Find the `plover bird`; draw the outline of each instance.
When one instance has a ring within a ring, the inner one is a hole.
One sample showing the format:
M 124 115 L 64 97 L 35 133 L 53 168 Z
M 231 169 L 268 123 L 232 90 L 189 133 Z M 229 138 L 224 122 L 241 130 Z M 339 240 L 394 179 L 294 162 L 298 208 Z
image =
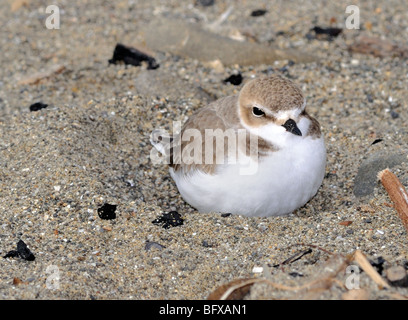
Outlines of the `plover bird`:
M 188 119 L 177 136 L 172 137 L 165 147 L 160 139 L 153 139 L 152 143 L 160 152 L 169 156 L 170 174 L 174 180 L 184 200 L 202 213 L 215 212 L 239 214 L 249 216 L 273 216 L 289 214 L 307 203 L 317 192 L 325 174 L 326 154 L 324 140 L 318 121 L 305 111 L 306 102 L 301 90 L 294 82 L 278 75 L 273 76 L 254 79 L 244 85 L 239 94 L 222 98 L 199 110 Z M 221 159 L 215 158 L 220 155 Z

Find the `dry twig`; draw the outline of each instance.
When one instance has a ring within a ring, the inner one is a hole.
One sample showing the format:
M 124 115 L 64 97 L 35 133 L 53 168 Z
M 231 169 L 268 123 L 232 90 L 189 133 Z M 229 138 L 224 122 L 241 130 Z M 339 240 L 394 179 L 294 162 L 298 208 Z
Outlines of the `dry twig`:
M 389 195 L 394 204 L 395 208 L 407 231 L 408 231 L 408 194 L 404 187 L 397 177 L 388 169 L 379 172 L 378 177 Z
M 356 250 L 353 255 L 354 259 L 370 278 L 380 286 L 380 288 L 390 288 L 390 286 L 379 274 L 372 266 L 368 260 L 365 256 L 360 250 Z
M 37 84 L 42 80 L 49 78 L 54 75 L 62 72 L 66 69 L 64 65 L 54 65 L 49 69 L 43 72 L 39 72 L 32 75 L 26 78 L 24 78 L 19 81 L 18 80 L 18 85 L 30 85 Z

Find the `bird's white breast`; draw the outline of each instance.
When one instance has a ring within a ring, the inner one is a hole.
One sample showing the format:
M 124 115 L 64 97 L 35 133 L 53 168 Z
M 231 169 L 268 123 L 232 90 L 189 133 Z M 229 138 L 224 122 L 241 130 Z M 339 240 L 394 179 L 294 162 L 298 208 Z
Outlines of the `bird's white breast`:
M 182 196 L 187 202 L 201 212 L 213 212 L 234 213 L 249 216 L 272 216 L 288 214 L 302 206 L 315 195 L 322 182 L 325 171 L 326 155 L 323 137 L 318 138 L 289 136 L 289 140 L 285 142 L 285 146 L 280 149 L 260 158 L 258 162 L 252 165 L 257 165 L 256 169 L 253 174 L 243 174 L 243 167 L 239 164 L 230 164 L 218 165 L 215 174 L 207 174 L 197 170 L 186 175 L 182 169 L 176 172 L 170 167 L 170 173 L 175 181 Z M 246 161 L 254 161 L 247 158 Z

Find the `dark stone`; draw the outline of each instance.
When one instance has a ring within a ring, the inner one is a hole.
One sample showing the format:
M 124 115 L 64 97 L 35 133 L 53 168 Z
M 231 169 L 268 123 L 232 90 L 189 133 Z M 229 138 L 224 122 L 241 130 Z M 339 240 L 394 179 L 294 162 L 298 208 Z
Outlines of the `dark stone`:
M 19 240 L 17 244 L 17 250 L 12 250 L 7 253 L 3 258 L 10 258 L 19 257 L 25 260 L 29 261 L 33 261 L 35 260 L 35 256 L 34 255 L 27 246 L 24 242 L 23 240 Z
M 295 272 L 291 272 L 288 274 L 292 277 L 302 277 L 305 276 L 301 273 Z
M 13 250 L 9 251 L 5 256 L 2 257 L 5 258 L 14 258 L 19 256 L 18 252 L 16 251 L 18 250 Z
M 392 118 L 393 119 L 399 118 L 399 113 L 398 113 L 393 110 L 392 109 L 390 113 Z
M 377 272 L 381 275 L 382 271 L 384 270 L 384 266 L 383 266 L 386 261 L 382 256 L 380 256 L 374 260 L 370 260 L 370 264 L 375 268 L 376 268 Z
M 335 173 L 328 172 L 325 176 L 325 179 L 332 178 L 336 178 L 337 180 L 338 176 L 336 173 Z
M 265 15 L 267 12 L 267 10 L 261 9 L 257 9 L 259 10 L 255 10 L 251 12 L 251 16 L 253 17 L 257 17 Z
M 372 145 L 376 144 L 383 141 L 383 139 L 377 139 L 373 141 Z
M 40 110 L 48 107 L 48 104 L 42 103 L 43 102 L 39 102 L 35 103 L 31 105 L 30 104 L 29 110 L 32 112 L 38 111 Z
M 108 220 L 115 219 L 116 217 L 116 212 L 117 205 L 110 205 L 112 204 L 105 203 L 102 207 L 98 208 L 98 215 L 101 219 Z
M 221 217 L 226 218 L 224 217 L 228 217 L 232 214 L 230 213 L 225 213 L 221 214 Z
M 167 248 L 166 247 L 156 242 L 151 241 L 147 241 L 145 245 L 145 250 L 148 251 L 149 251 L 154 248 L 160 250 L 165 249 L 163 248 Z
M 205 7 L 214 5 L 215 1 L 216 0 L 197 0 L 197 2 L 196 3 L 200 5 Z
M 129 64 L 135 66 L 140 66 L 142 61 L 147 61 L 148 65 L 147 69 L 158 69 L 159 65 L 154 58 L 150 56 L 135 48 L 129 47 L 122 44 L 117 44 L 114 50 L 113 57 L 109 61 L 109 63 L 115 64 L 119 61 L 123 61 L 125 64 Z
M 243 78 L 241 74 L 240 73 L 238 74 L 229 76 L 229 77 L 222 81 L 225 83 L 230 83 L 234 85 L 240 85 L 242 82 Z
M 22 240 L 19 240 L 18 244 L 17 245 L 17 251 L 20 257 L 25 260 L 29 261 L 33 261 L 35 260 L 35 256 L 34 255 L 27 246 Z
M 404 267 L 402 266 L 394 266 L 387 269 L 385 273 L 388 280 L 391 285 L 397 287 L 408 287 L 408 276 Z
M 330 27 L 328 28 L 324 28 L 317 26 L 316 26 L 310 30 L 313 31 L 314 31 L 316 35 L 327 35 L 331 37 L 337 37 L 342 31 L 342 29 L 340 28 L 334 28 Z
M 378 184 L 377 176 L 378 172 L 387 168 L 391 168 L 401 163 L 406 160 L 406 155 L 402 154 L 396 154 L 386 155 L 382 152 L 380 153 L 376 153 L 372 155 L 368 158 L 362 162 L 356 176 L 354 180 L 354 187 L 353 192 L 356 197 L 361 197 L 373 194 L 374 189 Z
M 165 213 L 160 217 L 152 221 L 153 224 L 160 225 L 165 229 L 178 226 L 183 225 L 184 220 L 182 219 L 180 214 L 176 211 L 172 211 L 168 213 Z

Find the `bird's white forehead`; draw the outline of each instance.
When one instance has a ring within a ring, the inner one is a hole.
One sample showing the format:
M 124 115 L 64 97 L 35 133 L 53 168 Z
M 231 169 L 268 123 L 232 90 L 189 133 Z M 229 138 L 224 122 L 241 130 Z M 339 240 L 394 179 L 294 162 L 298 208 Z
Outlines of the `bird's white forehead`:
M 254 104 L 254 106 L 261 109 L 267 114 L 272 116 L 276 119 L 278 120 L 297 119 L 301 113 L 305 108 L 306 104 L 306 100 L 300 108 L 294 108 L 289 110 L 285 110 L 273 111 L 257 103 Z

